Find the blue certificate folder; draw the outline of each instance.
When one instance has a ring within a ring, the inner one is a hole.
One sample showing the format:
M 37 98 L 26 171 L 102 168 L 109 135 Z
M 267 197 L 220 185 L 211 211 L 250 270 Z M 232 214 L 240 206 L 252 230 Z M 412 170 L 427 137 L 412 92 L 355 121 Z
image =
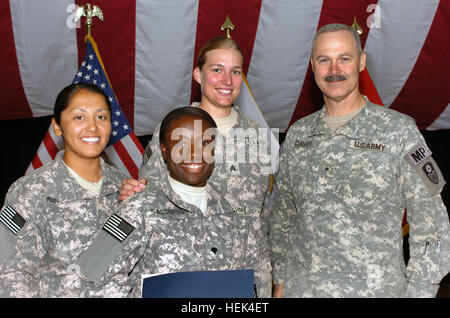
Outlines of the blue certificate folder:
M 143 279 L 142 288 L 142 297 L 145 298 L 253 298 L 254 292 L 254 269 L 244 270 L 208 271 L 179 272 L 168 274 L 164 274 L 148 277 Z

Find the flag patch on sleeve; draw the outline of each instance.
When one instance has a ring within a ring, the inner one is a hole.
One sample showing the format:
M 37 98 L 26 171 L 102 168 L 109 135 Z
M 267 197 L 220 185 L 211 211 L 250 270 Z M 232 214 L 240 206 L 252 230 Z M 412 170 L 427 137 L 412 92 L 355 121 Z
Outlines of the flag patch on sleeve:
M 110 234 L 115 238 L 121 242 L 123 242 L 134 229 L 134 227 L 116 214 L 113 214 L 107 221 L 103 227 L 103 231 L 104 230 Z
M 0 222 L 4 225 L 15 235 L 19 232 L 21 228 L 25 225 L 26 221 L 21 215 L 14 210 L 14 208 L 9 205 L 8 205 L 1 211 L 0 216 Z

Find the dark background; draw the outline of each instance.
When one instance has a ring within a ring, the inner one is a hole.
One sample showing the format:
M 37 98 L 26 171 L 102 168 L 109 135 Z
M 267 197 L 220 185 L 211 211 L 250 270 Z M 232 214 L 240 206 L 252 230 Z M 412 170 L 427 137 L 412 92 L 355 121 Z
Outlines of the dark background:
M 1 151 L 0 160 L 0 206 L 3 206 L 5 196 L 11 184 L 23 175 L 34 156 L 50 125 L 51 115 L 46 117 L 32 118 L 13 120 L 0 120 L 0 147 Z M 450 130 L 429 131 L 423 130 L 421 132 L 433 154 L 433 157 L 439 166 L 445 179 L 450 183 Z M 445 297 L 450 297 L 450 274 L 443 279 L 438 296 Z M 445 185 L 441 195 L 448 212 L 450 209 L 450 194 L 449 185 Z M 408 241 L 408 236 L 406 236 L 404 242 L 405 261 L 407 262 L 409 258 Z M 144 148 L 152 136 L 140 136 L 139 139 Z M 280 144 L 284 140 L 285 134 L 280 133 Z

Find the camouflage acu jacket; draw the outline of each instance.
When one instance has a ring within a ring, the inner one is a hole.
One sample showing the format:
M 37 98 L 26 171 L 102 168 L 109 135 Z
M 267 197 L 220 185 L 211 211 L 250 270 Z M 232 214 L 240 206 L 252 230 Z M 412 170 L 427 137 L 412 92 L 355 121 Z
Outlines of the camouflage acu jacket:
M 409 117 L 389 109 L 368 102 L 359 114 L 345 125 L 332 132 L 327 126 L 325 120 L 325 108 L 296 122 L 288 131 L 280 159 L 280 168 L 277 178 L 270 230 L 275 283 L 284 283 L 284 296 L 290 297 L 371 297 L 434 296 L 439 282 L 449 270 L 449 224 L 447 212 L 439 194 L 445 182 L 413 120 Z M 410 226 L 410 260 L 406 268 L 402 252 L 402 219 L 405 208 Z
M 129 232 L 120 244 L 120 248 L 114 256 L 110 258 L 112 266 L 106 266 L 104 273 L 98 275 L 105 282 L 110 280 L 117 284 L 130 284 L 123 279 L 128 272 L 132 272 L 129 277 L 133 286 L 132 297 L 141 297 L 141 274 L 182 272 L 183 271 L 251 269 L 255 270 L 255 280 L 258 297 L 271 297 L 271 281 L 268 250 L 266 236 L 261 229 L 262 224 L 259 211 L 249 209 L 238 200 L 228 194 L 224 195 L 211 185 L 207 183 L 207 209 L 203 215 L 200 209 L 181 200 L 173 191 L 168 181 L 167 173 L 158 180 L 150 184 L 141 192 L 123 202 L 111 218 L 128 225 Z M 117 242 L 114 232 L 109 237 L 103 232 L 97 237 L 98 245 L 106 246 L 110 242 Z
M 5 204 L 1 211 L 0 234 L 0 297 L 82 297 L 87 295 L 93 283 L 80 276 L 77 263 L 80 253 L 89 246 L 94 236 L 117 205 L 118 193 L 123 177 L 122 173 L 102 162 L 102 176 L 103 180 L 100 197 L 96 197 L 81 187 L 70 174 L 61 157 L 61 151 L 55 160 L 16 181 L 10 188 L 6 197 Z M 98 296 L 116 296 L 115 286 L 111 286 L 110 292 Z
M 215 167 L 213 173 L 207 182 L 224 195 L 226 194 L 234 200 L 239 200 L 241 206 L 245 207 L 250 215 L 260 215 L 262 223 L 262 231 L 268 234 L 268 219 L 270 212 L 270 179 L 271 159 L 270 152 L 265 150 L 270 148 L 265 137 L 259 134 L 259 124 L 248 118 L 236 105 L 232 107 L 238 112 L 238 121 L 233 130 L 229 131 L 226 137 L 216 138 L 215 157 Z M 151 185 L 152 180 L 160 180 L 161 172 L 166 170 L 159 144 L 159 124 L 155 129 L 151 142 L 147 145 L 140 171 L 140 177 L 145 177 Z M 228 146 L 226 142 L 232 142 L 234 154 L 233 158 L 226 151 Z M 271 264 L 268 261 L 266 273 L 270 273 Z M 264 239 L 260 246 L 268 246 Z M 265 277 L 261 280 L 268 281 L 269 277 Z

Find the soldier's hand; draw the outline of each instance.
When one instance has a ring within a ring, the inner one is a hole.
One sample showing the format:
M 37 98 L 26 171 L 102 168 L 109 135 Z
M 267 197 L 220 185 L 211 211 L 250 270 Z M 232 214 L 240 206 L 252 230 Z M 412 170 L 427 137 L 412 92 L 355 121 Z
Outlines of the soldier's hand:
M 273 294 L 273 298 L 283 298 L 283 284 L 276 284 L 274 285 Z
M 127 178 L 122 181 L 122 183 L 119 194 L 118 201 L 120 202 L 124 200 L 130 196 L 132 196 L 137 193 L 144 189 L 147 183 L 147 181 L 144 177 L 138 180 L 136 179 Z

